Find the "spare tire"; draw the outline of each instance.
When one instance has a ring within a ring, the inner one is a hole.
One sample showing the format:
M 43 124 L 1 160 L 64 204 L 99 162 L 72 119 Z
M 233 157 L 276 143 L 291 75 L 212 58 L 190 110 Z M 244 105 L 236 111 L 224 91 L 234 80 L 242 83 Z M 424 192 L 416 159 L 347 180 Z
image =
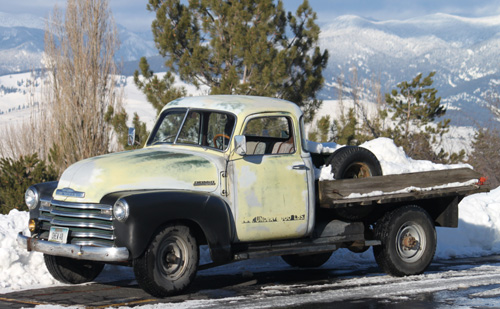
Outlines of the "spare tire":
M 325 165 L 330 165 L 335 179 L 362 178 L 376 176 L 382 176 L 382 169 L 376 156 L 372 152 L 365 148 L 354 146 L 345 146 L 336 151 L 326 160 Z
M 331 171 L 335 179 L 366 178 L 364 177 L 382 176 L 382 169 L 379 161 L 375 155 L 372 152 L 365 148 L 354 146 L 345 146 L 336 151 L 326 160 L 325 165 L 331 165 Z M 369 205 L 365 205 L 363 206 L 352 206 L 334 209 L 336 214 L 340 219 L 349 220 L 360 220 L 368 216 L 373 211 L 373 206 Z

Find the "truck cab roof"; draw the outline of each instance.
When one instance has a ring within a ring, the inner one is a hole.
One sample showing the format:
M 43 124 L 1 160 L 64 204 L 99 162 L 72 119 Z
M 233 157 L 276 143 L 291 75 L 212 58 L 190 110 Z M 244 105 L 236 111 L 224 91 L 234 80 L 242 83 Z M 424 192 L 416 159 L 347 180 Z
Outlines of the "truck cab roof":
M 187 97 L 180 98 L 169 103 L 163 108 L 166 109 L 177 107 L 203 109 L 217 110 L 232 113 L 240 117 L 244 117 L 259 112 L 288 112 L 295 115 L 299 118 L 302 114 L 301 109 L 295 104 L 291 102 L 279 99 L 273 98 L 255 96 L 233 95 L 212 95 L 208 96 Z

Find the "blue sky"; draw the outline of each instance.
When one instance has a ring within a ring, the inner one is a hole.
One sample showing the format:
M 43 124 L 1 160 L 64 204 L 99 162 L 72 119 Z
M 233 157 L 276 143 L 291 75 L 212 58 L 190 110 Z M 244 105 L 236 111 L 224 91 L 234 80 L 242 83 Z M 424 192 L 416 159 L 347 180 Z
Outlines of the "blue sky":
M 405 0 L 309 0 L 310 4 L 318 15 L 318 24 L 324 24 L 341 15 L 356 15 L 377 20 L 404 19 L 437 13 L 445 13 L 467 17 L 500 16 L 500 0 L 482 0 L 478 1 L 472 0 Z M 116 22 L 134 31 L 149 31 L 154 14 L 146 10 L 147 0 L 110 0 L 110 5 Z M 8 13 L 28 13 L 44 17 L 48 15 L 56 3 L 60 8 L 65 6 L 67 0 L 23 0 L 19 1 L 5 0 L 0 0 L 0 11 Z M 288 11 L 294 11 L 303 0 L 283 0 L 285 7 Z

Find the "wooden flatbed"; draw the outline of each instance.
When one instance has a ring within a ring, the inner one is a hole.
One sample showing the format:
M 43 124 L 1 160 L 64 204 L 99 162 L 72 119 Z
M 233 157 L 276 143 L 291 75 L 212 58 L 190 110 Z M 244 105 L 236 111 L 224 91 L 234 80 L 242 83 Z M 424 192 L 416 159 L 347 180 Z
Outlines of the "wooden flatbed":
M 476 193 L 489 191 L 489 186 L 480 183 L 480 174 L 469 168 L 459 168 L 457 169 L 450 169 L 392 175 L 363 178 L 319 181 L 318 187 L 319 193 L 320 207 L 325 208 L 332 208 L 361 205 L 365 205 L 382 204 L 427 199 L 438 198 L 450 196 L 464 196 Z

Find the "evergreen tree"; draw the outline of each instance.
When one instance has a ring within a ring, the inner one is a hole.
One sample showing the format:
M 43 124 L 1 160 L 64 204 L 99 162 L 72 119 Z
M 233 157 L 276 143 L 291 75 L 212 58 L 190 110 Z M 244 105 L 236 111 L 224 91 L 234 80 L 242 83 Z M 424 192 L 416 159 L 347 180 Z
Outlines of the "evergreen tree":
M 358 122 L 355 115 L 354 108 L 349 108 L 347 116 L 342 113 L 339 119 L 334 121 L 335 132 L 336 132 L 334 140 L 337 144 L 344 145 L 353 145 L 357 144 L 357 136 L 358 136 L 356 128 Z
M 398 125 L 396 129 L 398 134 L 403 138 L 408 138 L 411 133 L 415 131 L 415 128 L 422 128 L 439 117 L 443 116 L 447 110 L 440 103 L 442 97 L 436 97 L 437 91 L 435 88 L 430 88 L 433 83 L 432 77 L 436 74 L 432 72 L 422 80 L 422 73 L 419 74 L 410 82 L 405 81 L 398 84 L 399 91 L 394 88 L 390 94 L 386 94 L 386 102 L 390 105 L 394 112 L 393 119 L 397 121 Z M 447 128 L 449 120 L 443 123 L 443 128 Z
M 58 175 L 56 171 L 51 166 L 47 166 L 45 162 L 38 159 L 37 154 L 23 156 L 22 154 L 18 160 L 14 160 L 10 158 L 0 158 L 0 214 L 8 214 L 10 210 L 14 209 L 23 210 L 28 210 L 24 200 L 24 194 L 28 187 L 33 184 L 49 181 L 56 180 Z
M 122 147 L 123 149 L 128 150 L 142 148 L 145 144 L 149 135 L 149 131 L 148 131 L 144 122 L 140 121 L 138 114 L 134 113 L 132 125 L 135 129 L 135 141 L 134 145 L 128 145 L 128 127 L 127 125 L 128 115 L 122 107 L 116 112 L 113 107 L 109 107 L 107 112 L 105 116 L 105 119 L 108 124 L 112 125 L 116 134 L 118 142 Z
M 422 79 L 422 73 L 418 74 L 413 80 L 409 82 L 405 81 L 398 84 L 399 90 L 393 89 L 391 93 L 386 94 L 386 100 L 392 112 L 392 120 L 396 121 L 396 126 L 386 130 L 382 136 L 387 136 L 393 139 L 397 145 L 402 146 L 407 154 L 412 158 L 430 160 L 436 162 L 448 162 L 452 156 L 455 161 L 461 159 L 465 154 L 463 151 L 458 154 L 447 154 L 442 148 L 438 154 L 432 149 L 432 145 L 440 142 L 444 134 L 448 132 L 450 120 L 446 119 L 442 120 L 435 126 L 429 124 L 435 120 L 445 115 L 446 109 L 440 103 L 442 98 L 437 96 L 437 90 L 431 87 L 433 83 L 432 77 L 436 74 L 432 71 L 428 76 Z
M 324 143 L 325 142 L 331 142 L 332 140 L 330 137 L 330 133 L 332 133 L 331 123 L 330 121 L 330 117 L 331 116 L 327 115 L 326 116 L 322 116 L 319 120 L 316 121 L 316 125 L 314 127 L 308 134 L 308 139 L 312 141 Z
M 497 129 L 482 129 L 477 132 L 472 146 L 473 150 L 472 154 L 469 157 L 468 161 L 474 168 L 477 171 L 482 175 L 488 177 L 488 184 L 493 188 L 494 188 L 500 185 L 500 155 L 498 150 L 500 149 L 500 131 Z
M 147 99 L 157 111 L 158 114 L 167 103 L 180 97 L 186 96 L 187 93 L 185 89 L 181 87 L 174 87 L 173 85 L 175 81 L 174 77 L 169 71 L 161 78 L 154 74 L 150 68 L 145 57 L 141 57 L 139 65 L 140 71 L 135 71 L 134 76 L 134 82 L 138 88 L 146 95 Z
M 156 45 L 161 55 L 166 58 L 166 66 L 180 75 L 181 80 L 199 87 L 203 85 L 209 87 L 211 94 L 241 94 L 277 97 L 292 101 L 301 106 L 306 115 L 306 120 L 311 120 L 314 112 L 322 103 L 315 96 L 323 84 L 322 70 L 326 67 L 328 56 L 327 51 L 321 52 L 317 45 L 320 29 L 315 23 L 316 16 L 306 0 L 298 8 L 295 15 L 291 13 L 285 14 L 281 0 L 275 4 L 272 0 L 249 0 L 231 1 L 193 0 L 186 4 L 178 0 L 150 0 L 147 8 L 157 14 L 152 26 Z M 162 93 L 161 86 L 146 77 L 146 81 L 140 86 L 144 90 L 154 93 Z M 145 59 L 140 66 L 147 67 Z M 151 100 L 162 101 L 151 97 L 145 92 Z

